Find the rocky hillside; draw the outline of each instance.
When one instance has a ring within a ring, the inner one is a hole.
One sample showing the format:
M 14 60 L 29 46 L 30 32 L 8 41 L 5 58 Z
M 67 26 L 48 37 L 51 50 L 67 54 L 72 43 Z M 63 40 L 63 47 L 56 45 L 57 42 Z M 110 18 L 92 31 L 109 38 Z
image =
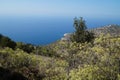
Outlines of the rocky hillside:
M 107 25 L 105 26 L 104 26 L 97 28 L 89 30 L 91 32 L 95 33 L 95 36 L 97 36 L 101 34 L 101 33 L 104 34 L 110 34 L 112 36 L 116 36 L 114 37 L 119 36 L 120 36 L 120 26 L 118 25 Z M 60 39 L 63 41 L 70 41 L 70 39 L 71 33 L 65 33 L 63 37 Z
M 101 33 L 105 34 L 109 34 L 113 36 L 119 36 L 120 34 L 120 26 L 118 25 L 108 25 L 98 28 L 89 30 L 92 31 L 94 33 L 95 33 L 96 36 L 101 34 Z

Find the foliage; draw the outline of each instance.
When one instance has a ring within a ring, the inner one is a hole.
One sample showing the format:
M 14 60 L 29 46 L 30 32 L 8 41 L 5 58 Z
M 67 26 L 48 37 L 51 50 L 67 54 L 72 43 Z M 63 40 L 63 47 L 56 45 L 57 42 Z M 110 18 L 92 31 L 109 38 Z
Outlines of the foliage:
M 89 42 L 93 40 L 94 36 L 94 34 L 86 30 L 87 28 L 85 23 L 85 19 L 84 21 L 82 17 L 79 18 L 81 19 L 76 18 L 74 19 L 74 23 L 75 31 L 71 38 L 72 41 L 76 41 L 77 43 L 81 42 L 79 43 Z
M 120 67 L 120 39 L 119 37 L 115 38 L 109 35 L 103 36 L 105 35 L 101 35 L 97 38 L 96 38 L 93 44 L 92 43 L 82 44 L 82 45 L 80 44 L 79 46 L 80 49 L 75 56 L 77 60 L 76 62 L 78 67 L 79 68 L 75 68 L 70 71 L 70 80 L 118 80 L 119 78 L 120 70 L 119 65 Z M 84 47 L 82 48 L 81 49 L 80 47 Z
M 54 53 L 53 49 L 50 48 L 52 47 L 46 46 L 40 46 L 36 47 L 36 49 L 35 53 L 38 55 L 47 56 L 51 57 L 55 56 L 55 51 Z
M 26 52 L 29 53 L 33 52 L 35 50 L 35 46 L 34 46 L 31 44 L 27 44 L 20 42 L 15 43 L 17 44 L 16 47 L 17 48 L 21 49 Z
M 26 78 L 21 74 L 17 72 L 13 72 L 7 69 L 0 67 L 0 80 L 27 80 L 27 78 Z
M 13 50 L 9 48 L 4 48 L 6 49 L 1 49 L 0 52 L 0 66 L 5 68 L 11 71 L 12 69 L 12 72 L 17 72 L 21 74 L 29 80 L 43 80 L 41 79 L 45 80 L 54 79 L 54 80 L 59 79 L 57 80 L 62 79 L 64 80 L 65 76 L 63 73 L 67 74 L 65 72 L 66 65 L 67 67 L 67 62 L 65 60 L 61 60 L 47 57 L 45 57 L 33 54 L 29 54 L 19 49 Z
M 5 47 L 9 47 L 13 49 L 15 49 L 16 45 L 16 43 L 9 38 L 0 34 L 0 47 L 3 47 L 1 48 Z
M 10 70 L 13 70 L 13 72 L 18 72 L 22 74 L 27 78 L 31 80 L 31 79 L 37 77 L 37 76 L 33 74 L 36 74 L 36 70 L 38 73 L 39 69 L 37 67 L 38 61 L 35 57 L 35 56 L 31 54 L 32 55 L 30 55 L 19 49 L 15 50 L 15 51 L 9 48 L 4 48 L 6 49 L 1 49 L 0 52 L 0 66 Z
M 113 37 L 109 35 L 105 35 L 101 34 L 100 36 L 96 37 L 94 41 L 91 43 L 92 42 L 87 43 L 89 42 L 82 43 L 70 42 L 59 41 L 53 44 L 52 44 L 45 46 L 38 47 L 32 52 L 34 53 L 29 53 L 29 54 L 18 48 L 15 50 L 12 49 L 7 47 L 3 49 L 2 47 L 0 50 L 0 67 L 1 67 L 8 70 L 12 73 L 16 72 L 29 80 L 119 80 L 120 78 L 120 67 L 119 69 L 120 63 L 120 37 Z M 35 53 L 39 52 L 38 53 L 38 54 Z
M 86 41 L 86 42 L 79 43 L 74 41 L 75 42 L 60 41 L 56 41 L 58 42 L 45 46 L 34 46 L 30 44 L 26 44 L 18 42 L 16 48 L 17 49 L 13 49 L 8 46 L 2 46 L 2 45 L 6 45 L 7 40 L 4 44 L 2 44 L 1 43 L 2 48 L 0 48 L 0 80 L 4 80 L 6 78 L 2 75 L 4 74 L 6 76 L 7 80 L 8 78 L 14 80 L 14 79 L 18 80 L 21 78 L 22 80 L 26 79 L 24 80 L 120 80 L 120 36 L 114 37 L 108 34 L 101 34 L 95 38 L 93 42 Z M 2 40 L 2 37 L 0 37 L 0 40 Z

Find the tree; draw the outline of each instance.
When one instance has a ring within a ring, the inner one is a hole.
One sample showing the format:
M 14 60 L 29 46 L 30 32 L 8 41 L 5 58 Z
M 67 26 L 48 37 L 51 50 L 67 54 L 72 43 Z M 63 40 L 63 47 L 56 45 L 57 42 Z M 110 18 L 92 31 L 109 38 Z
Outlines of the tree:
M 77 41 L 75 42 L 79 43 L 89 42 L 94 38 L 93 33 L 92 33 L 88 31 L 87 30 L 86 24 L 85 23 L 85 19 L 84 21 L 82 17 L 79 18 L 81 19 L 75 18 L 74 19 L 74 24 L 75 30 L 74 34 L 73 34 L 71 39 L 73 40 L 71 41 Z

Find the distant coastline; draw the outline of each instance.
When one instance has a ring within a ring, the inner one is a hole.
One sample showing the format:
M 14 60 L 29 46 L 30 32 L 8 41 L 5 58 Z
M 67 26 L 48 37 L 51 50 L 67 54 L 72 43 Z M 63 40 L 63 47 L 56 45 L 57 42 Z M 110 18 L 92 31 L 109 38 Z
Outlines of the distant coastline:
M 62 36 L 66 33 L 69 33 L 74 31 L 73 22 L 73 17 L 71 18 L 44 18 L 46 19 L 40 18 L 28 18 L 28 19 L 23 17 L 19 18 L 14 18 L 14 16 L 11 20 L 11 18 L 1 18 L 0 21 L 0 33 L 4 35 L 8 36 L 12 39 L 17 42 L 22 42 L 29 43 L 37 45 L 44 45 L 49 44 L 56 41 L 56 40 L 60 40 Z M 112 20 L 113 19 L 100 19 L 88 18 L 87 17 L 86 22 L 88 29 L 96 28 L 99 27 L 110 24 L 120 24 L 119 22 L 120 20 L 116 19 Z

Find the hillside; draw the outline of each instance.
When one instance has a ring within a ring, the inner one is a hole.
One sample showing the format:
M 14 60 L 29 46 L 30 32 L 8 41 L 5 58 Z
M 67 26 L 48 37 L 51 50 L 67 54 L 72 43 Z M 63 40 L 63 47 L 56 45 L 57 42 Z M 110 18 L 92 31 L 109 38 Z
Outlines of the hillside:
M 118 25 L 107 25 L 105 26 L 104 26 L 92 29 L 88 30 L 89 31 L 95 34 L 95 36 L 99 36 L 101 34 L 110 34 L 110 35 L 115 37 L 120 36 L 120 26 Z M 73 34 L 71 33 L 65 33 L 61 39 L 63 41 L 70 41 L 70 36 Z
M 109 34 L 113 36 L 119 36 L 120 34 L 120 26 L 118 25 L 107 25 L 105 26 L 93 29 L 89 30 L 92 31 L 94 33 L 95 33 L 96 36 L 100 35 L 101 33 L 105 34 Z
M 118 26 L 112 25 L 111 26 L 101 27 L 102 28 L 93 29 L 94 33 L 98 34 L 98 36 L 96 36 L 92 42 L 79 43 L 73 42 L 70 41 L 65 39 L 57 41 L 56 42 L 49 45 L 43 46 L 34 46 L 29 44 L 25 44 L 20 42 L 15 44 L 17 45 L 16 46 L 13 50 L 11 47 L 7 46 L 1 46 L 0 51 L 0 80 L 49 80 L 120 80 L 120 39 L 119 34 L 120 30 Z M 107 34 L 108 33 L 113 34 L 118 36 L 105 35 L 101 35 L 101 33 Z M 71 34 L 64 34 L 64 39 L 66 35 L 68 40 Z

